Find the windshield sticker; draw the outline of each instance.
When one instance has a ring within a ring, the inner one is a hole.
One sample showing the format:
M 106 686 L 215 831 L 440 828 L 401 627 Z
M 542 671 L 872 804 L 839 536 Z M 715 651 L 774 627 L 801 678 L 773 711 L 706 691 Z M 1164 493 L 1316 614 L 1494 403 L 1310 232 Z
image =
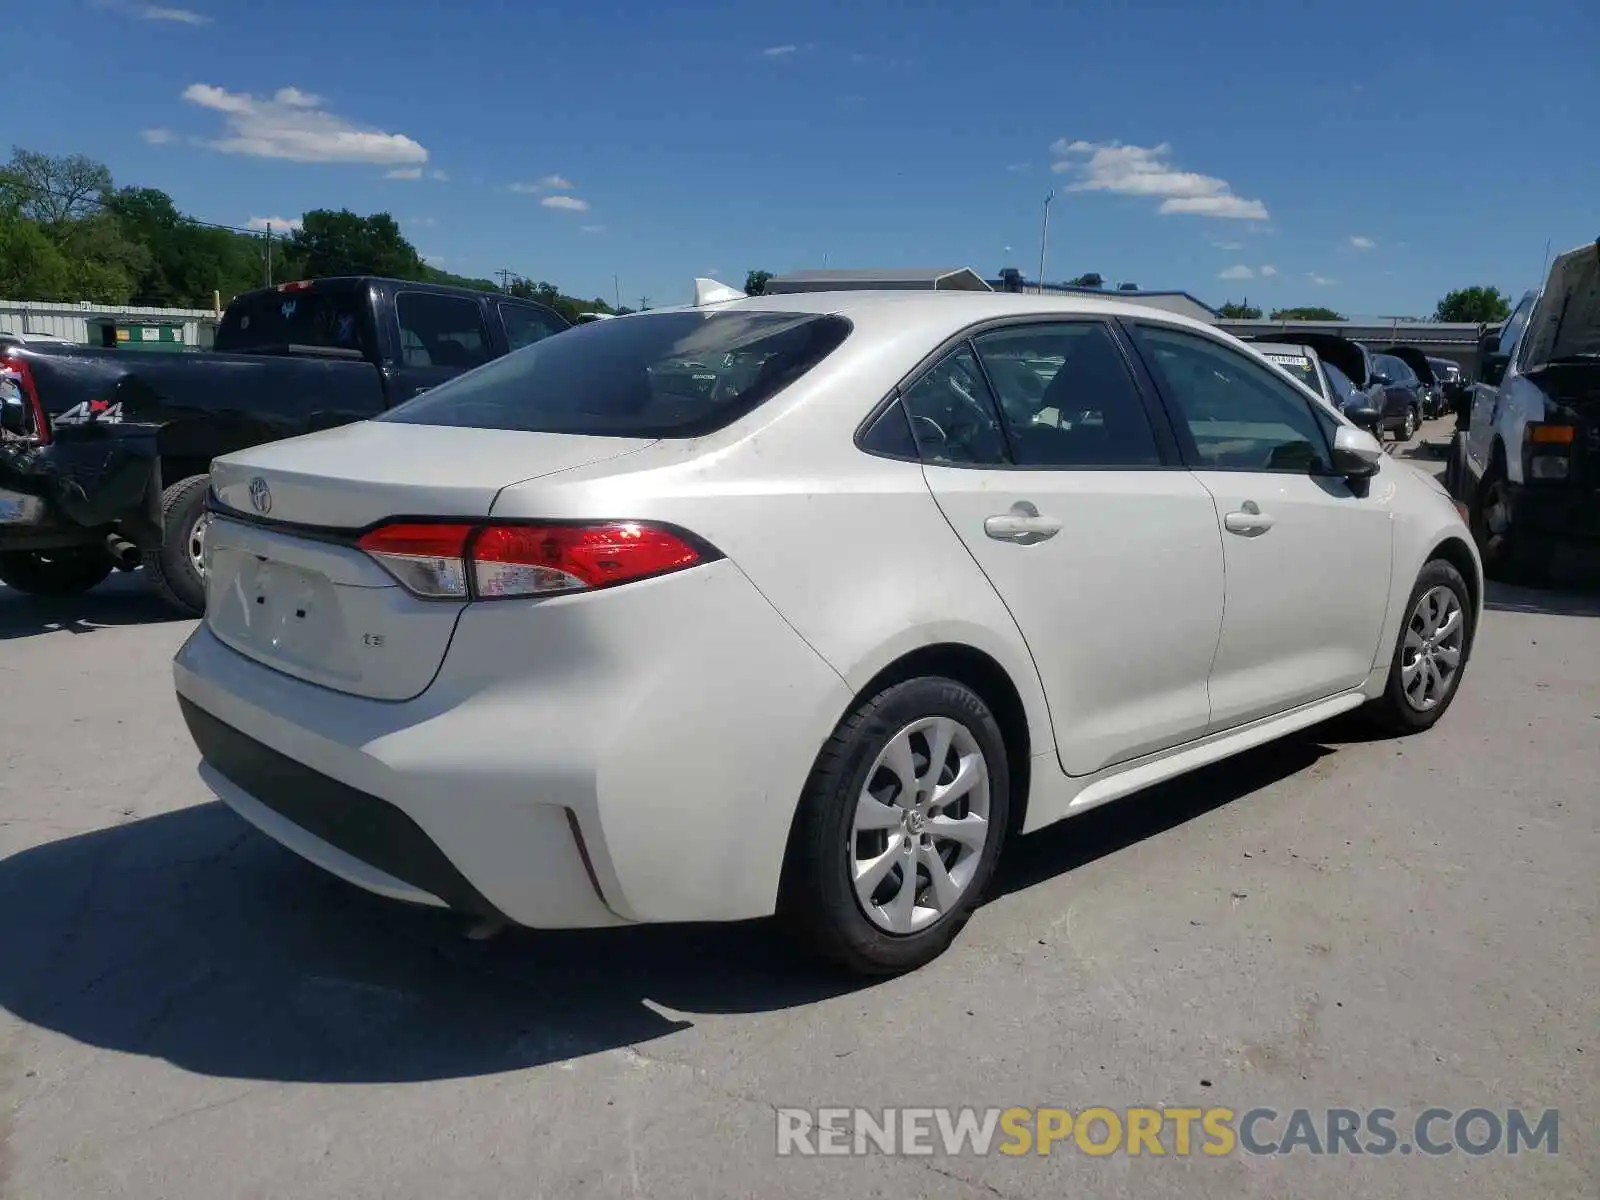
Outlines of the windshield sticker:
M 297 301 L 293 300 L 288 300 L 282 303 L 280 311 L 283 320 L 287 321 L 291 319 L 296 311 Z
M 1304 370 L 1310 369 L 1310 360 L 1303 356 L 1293 356 L 1269 353 L 1263 356 L 1270 361 L 1279 365 L 1295 367 Z

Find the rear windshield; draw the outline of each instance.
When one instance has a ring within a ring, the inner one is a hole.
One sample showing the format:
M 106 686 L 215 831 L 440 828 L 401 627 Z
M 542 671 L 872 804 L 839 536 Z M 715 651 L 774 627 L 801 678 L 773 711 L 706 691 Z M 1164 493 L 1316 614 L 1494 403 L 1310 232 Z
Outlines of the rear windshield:
M 838 316 L 757 311 L 683 312 L 640 315 L 580 325 L 461 375 L 389 411 L 377 419 L 432 425 L 578 434 L 674 438 L 697 437 L 720 429 L 769 399 L 811 369 L 843 341 L 852 326 Z
M 238 297 L 228 306 L 215 338 L 215 350 L 229 352 L 280 352 L 291 346 L 363 352 L 368 346 L 366 296 L 362 289 L 345 289 L 261 292 Z

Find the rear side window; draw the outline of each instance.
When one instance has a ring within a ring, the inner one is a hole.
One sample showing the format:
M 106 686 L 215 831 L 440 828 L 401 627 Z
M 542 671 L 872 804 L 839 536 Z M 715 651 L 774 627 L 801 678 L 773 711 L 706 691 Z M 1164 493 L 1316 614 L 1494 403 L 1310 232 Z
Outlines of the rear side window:
M 479 303 L 466 298 L 418 292 L 402 292 L 395 298 L 402 362 L 406 367 L 440 367 L 469 369 L 489 361 L 491 353 Z
M 500 301 L 498 307 L 510 351 L 519 350 L 568 327 L 551 313 L 538 306 Z
M 634 437 L 697 437 L 714 431 L 745 415 L 805 374 L 843 342 L 852 326 L 839 316 L 758 311 L 693 311 L 638 315 L 580 325 L 440 385 L 377 418 L 415 424 Z
M 364 353 L 372 346 L 365 290 L 347 287 L 342 289 L 259 292 L 238 297 L 227 307 L 213 346 L 219 352 L 284 352 L 293 346 Z
M 1016 465 L 1064 468 L 1135 468 L 1160 466 L 1161 458 L 1140 394 L 1117 345 L 1102 323 L 1029 324 L 976 336 L 974 344 L 1000 404 Z

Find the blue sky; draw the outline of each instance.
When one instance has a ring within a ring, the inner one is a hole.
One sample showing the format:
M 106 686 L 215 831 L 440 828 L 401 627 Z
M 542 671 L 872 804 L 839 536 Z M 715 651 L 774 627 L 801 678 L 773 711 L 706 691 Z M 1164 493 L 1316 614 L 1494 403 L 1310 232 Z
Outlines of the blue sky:
M 527 4 L 524 0 L 279 0 L 270 7 L 230 0 L 63 0 L 27 8 L 25 52 L 6 55 L 7 134 L 19 145 L 55 154 L 81 152 L 109 163 L 118 181 L 163 188 L 191 215 L 235 225 L 325 207 L 392 212 L 416 246 L 445 269 L 480 276 L 506 267 L 581 296 L 611 297 L 617 274 L 625 304 L 683 302 L 695 275 L 824 266 L 971 265 L 990 275 L 1009 263 L 1036 274 L 1042 199 L 1054 187 L 1046 278 L 1098 271 L 1110 282 L 1185 289 L 1212 303 L 1245 295 L 1264 306 L 1319 303 L 1353 314 L 1426 314 L 1449 287 L 1485 282 L 1515 294 L 1536 283 L 1543 256 L 1600 236 L 1600 157 L 1593 152 L 1593 114 L 1600 109 L 1600 5 L 1572 0 L 1330 5 L 1184 2 L 930 4 L 852 2 Z

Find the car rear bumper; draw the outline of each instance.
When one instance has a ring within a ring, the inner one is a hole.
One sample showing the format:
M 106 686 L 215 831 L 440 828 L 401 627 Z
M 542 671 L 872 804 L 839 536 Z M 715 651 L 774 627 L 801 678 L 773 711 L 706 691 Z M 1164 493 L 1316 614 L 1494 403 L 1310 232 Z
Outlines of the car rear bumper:
M 793 812 L 816 753 L 851 698 L 842 681 L 774 610 L 731 562 L 723 562 L 582 597 L 479 603 L 466 608 L 438 677 L 418 699 L 396 703 L 346 695 L 292 678 L 235 652 L 201 625 L 180 650 L 173 665 L 180 705 L 203 758 L 202 774 L 223 801 L 289 848 L 369 891 L 546 928 L 594 927 L 632 921 L 736 920 L 772 913 Z

